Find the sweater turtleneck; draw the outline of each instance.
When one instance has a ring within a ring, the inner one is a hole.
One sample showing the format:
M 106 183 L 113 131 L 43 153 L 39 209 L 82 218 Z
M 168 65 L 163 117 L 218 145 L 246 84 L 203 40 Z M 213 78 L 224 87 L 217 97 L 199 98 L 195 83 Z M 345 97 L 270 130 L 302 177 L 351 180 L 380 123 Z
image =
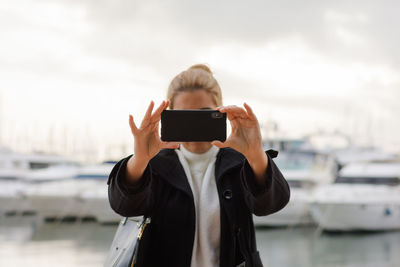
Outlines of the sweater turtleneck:
M 211 160 L 215 160 L 215 158 L 219 150 L 219 148 L 212 146 L 209 150 L 205 152 L 200 154 L 191 152 L 188 150 L 182 145 L 181 144 L 180 149 L 180 150 L 189 165 L 192 176 L 197 179 L 202 181 L 204 177 L 205 172 Z
M 191 267 L 215 267 L 219 266 L 220 241 L 220 206 L 215 178 L 215 163 L 219 148 L 212 146 L 209 150 L 204 153 L 199 154 L 188 151 L 182 144 L 176 151 L 184 170 L 192 191 L 193 195 L 196 213 L 196 227 L 192 255 Z

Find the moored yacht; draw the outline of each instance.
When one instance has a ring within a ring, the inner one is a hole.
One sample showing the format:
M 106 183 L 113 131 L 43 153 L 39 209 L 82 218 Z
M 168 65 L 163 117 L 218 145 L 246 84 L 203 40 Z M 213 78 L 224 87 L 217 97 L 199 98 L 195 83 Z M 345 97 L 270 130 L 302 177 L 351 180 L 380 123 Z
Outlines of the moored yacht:
M 0 150 L 0 214 L 12 214 L 17 213 L 32 212 L 29 201 L 23 197 L 24 191 L 29 187 L 32 182 L 38 181 L 42 178 L 48 179 L 56 179 L 53 167 L 56 169 L 61 165 L 69 165 L 74 164 L 61 156 L 53 155 L 48 155 L 39 153 L 31 154 L 22 154 L 16 153 L 8 149 L 2 148 Z M 59 176 L 65 176 L 65 167 L 62 170 L 58 172 Z
M 316 190 L 311 208 L 311 212 L 314 219 L 322 229 L 334 231 L 365 230 L 383 230 L 400 229 L 400 161 L 387 161 L 364 162 L 352 163 L 345 166 L 339 173 L 334 183 Z
M 286 207 L 276 213 L 264 217 L 253 216 L 255 226 L 273 226 L 294 225 L 311 224 L 313 221 L 310 212 L 310 203 L 312 200 L 312 195 L 315 188 L 319 185 L 327 184 L 331 182 L 335 174 L 336 166 L 333 158 L 326 154 L 311 150 L 298 150 L 292 151 L 288 150 L 279 153 L 278 157 L 274 161 L 278 166 L 289 185 L 291 193 L 290 200 Z
M 108 221 L 107 217 L 115 217 L 115 222 L 121 218 L 115 214 L 110 207 L 108 200 L 107 190 L 107 186 L 106 182 L 109 174 L 114 164 L 108 163 L 88 166 L 82 166 L 78 171 L 76 175 L 70 179 L 66 179 L 59 181 L 54 181 L 36 185 L 25 193 L 30 202 L 33 209 L 37 211 L 39 215 L 47 219 L 62 219 L 68 217 L 74 217 L 85 218 L 90 217 L 96 219 L 106 217 L 105 221 Z

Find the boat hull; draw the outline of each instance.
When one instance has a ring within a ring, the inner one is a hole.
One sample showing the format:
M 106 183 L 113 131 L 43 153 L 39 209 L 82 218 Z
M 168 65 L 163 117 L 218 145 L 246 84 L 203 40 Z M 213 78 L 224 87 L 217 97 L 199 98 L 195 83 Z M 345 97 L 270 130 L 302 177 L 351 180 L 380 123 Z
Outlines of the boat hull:
M 311 203 L 311 215 L 316 222 L 322 229 L 330 231 L 342 231 L 363 230 L 372 231 L 400 229 L 400 203 Z

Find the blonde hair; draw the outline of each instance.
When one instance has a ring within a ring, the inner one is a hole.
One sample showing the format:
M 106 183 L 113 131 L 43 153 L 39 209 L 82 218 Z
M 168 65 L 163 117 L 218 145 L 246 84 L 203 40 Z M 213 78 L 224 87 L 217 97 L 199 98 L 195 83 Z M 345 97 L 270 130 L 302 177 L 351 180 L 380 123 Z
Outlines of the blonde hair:
M 220 87 L 209 67 L 203 64 L 197 64 L 192 66 L 186 70 L 182 72 L 173 78 L 168 88 L 167 97 L 170 101 L 170 109 L 173 109 L 174 99 L 179 93 L 184 92 L 192 92 L 196 90 L 204 90 L 211 94 L 213 101 L 216 106 L 222 106 L 222 95 Z

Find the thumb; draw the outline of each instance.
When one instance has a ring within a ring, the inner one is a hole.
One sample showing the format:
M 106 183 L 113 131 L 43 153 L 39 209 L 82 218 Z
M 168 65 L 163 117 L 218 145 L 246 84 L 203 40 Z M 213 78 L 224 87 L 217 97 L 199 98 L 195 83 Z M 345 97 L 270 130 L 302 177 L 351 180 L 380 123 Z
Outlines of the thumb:
M 224 143 L 220 141 L 212 141 L 211 144 L 219 148 L 229 147 L 228 146 L 226 142 L 224 142 Z
M 129 116 L 129 123 L 131 130 L 132 134 L 135 135 L 138 131 L 138 129 L 134 121 L 134 119 L 132 115 L 130 113 Z
M 161 142 L 161 148 L 173 149 L 177 149 L 179 147 L 179 143 L 177 142 Z

